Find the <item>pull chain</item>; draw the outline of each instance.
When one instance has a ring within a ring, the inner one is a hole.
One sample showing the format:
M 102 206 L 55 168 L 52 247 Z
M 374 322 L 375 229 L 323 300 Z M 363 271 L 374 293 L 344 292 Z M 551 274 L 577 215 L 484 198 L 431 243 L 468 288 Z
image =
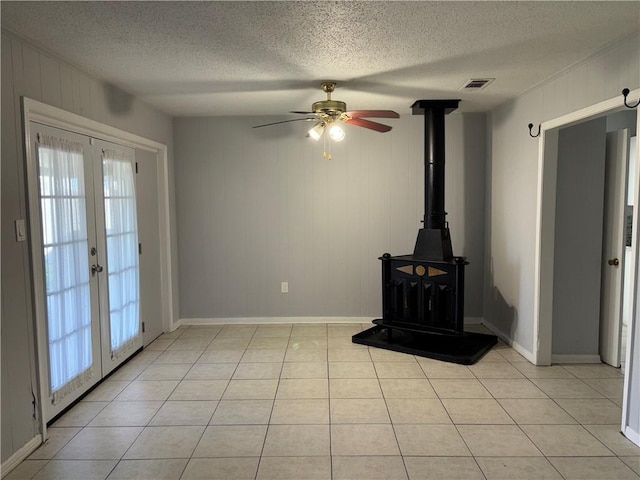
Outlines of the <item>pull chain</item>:
M 323 134 L 323 158 L 327 158 L 326 145 L 326 138 Z
M 323 147 L 324 151 L 323 154 L 323 158 L 328 158 L 328 160 L 332 160 L 331 145 L 331 141 L 329 144 L 329 151 L 327 154 L 327 142 L 326 137 L 327 136 L 323 135 Z

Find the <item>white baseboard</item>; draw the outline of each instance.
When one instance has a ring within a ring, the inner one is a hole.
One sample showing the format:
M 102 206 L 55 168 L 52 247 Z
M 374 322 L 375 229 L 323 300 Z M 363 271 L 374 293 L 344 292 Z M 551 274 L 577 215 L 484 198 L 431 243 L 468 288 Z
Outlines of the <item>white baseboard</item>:
M 267 324 L 321 323 L 371 323 L 373 317 L 231 317 L 229 318 L 186 318 L 180 319 L 180 325 L 217 325 L 250 324 L 254 325 Z
M 15 468 L 34 451 L 42 444 L 42 437 L 40 434 L 34 437 L 10 457 L 0 466 L 1 478 L 3 478 L 11 472 Z
M 491 322 L 485 319 L 484 319 L 482 323 L 502 340 L 509 345 L 532 364 L 536 365 L 536 355 L 528 350 L 516 342 L 498 328 Z M 567 364 L 571 363 L 582 364 L 602 363 L 599 355 L 574 355 L 552 354 L 551 359 L 551 363 L 560 363 Z
M 331 323 L 371 323 L 374 317 L 276 317 L 231 317 L 229 318 L 181 318 L 178 322 L 174 323 L 175 329 L 182 325 L 217 325 L 240 324 L 270 324 Z M 477 324 L 482 324 L 482 317 L 466 317 L 464 323 L 468 325 Z
M 576 354 L 551 354 L 551 362 L 555 364 L 597 364 L 602 363 L 600 355 Z
M 632 442 L 640 447 L 640 433 L 635 431 L 631 428 L 627 426 L 624 430 L 623 435 Z
M 536 365 L 536 358 L 533 352 L 531 352 L 520 344 L 516 342 L 503 332 L 499 329 L 491 322 L 483 318 L 482 324 L 497 336 L 504 342 L 510 346 L 532 364 Z

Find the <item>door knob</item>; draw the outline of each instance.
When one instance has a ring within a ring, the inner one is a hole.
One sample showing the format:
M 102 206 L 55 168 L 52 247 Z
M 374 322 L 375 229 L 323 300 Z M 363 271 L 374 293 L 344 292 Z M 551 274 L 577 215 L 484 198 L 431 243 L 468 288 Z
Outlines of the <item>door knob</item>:
M 620 263 L 618 258 L 608 259 L 608 264 L 611 266 L 618 266 L 619 264 Z

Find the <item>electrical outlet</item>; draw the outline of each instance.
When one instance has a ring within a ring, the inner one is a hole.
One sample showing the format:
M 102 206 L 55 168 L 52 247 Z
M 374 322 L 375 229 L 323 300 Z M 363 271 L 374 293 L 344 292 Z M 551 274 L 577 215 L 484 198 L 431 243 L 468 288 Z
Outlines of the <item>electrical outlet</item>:
M 288 284 L 288 282 L 281 282 L 281 293 L 288 293 L 289 289 Z

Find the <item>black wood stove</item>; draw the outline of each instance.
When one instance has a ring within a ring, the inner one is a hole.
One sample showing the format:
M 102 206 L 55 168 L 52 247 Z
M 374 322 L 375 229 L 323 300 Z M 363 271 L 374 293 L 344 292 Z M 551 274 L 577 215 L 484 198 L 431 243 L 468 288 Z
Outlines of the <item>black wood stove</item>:
M 376 326 L 352 336 L 352 342 L 462 364 L 473 364 L 497 342 L 497 336 L 464 331 L 464 271 L 467 264 L 465 257 L 454 257 L 444 204 L 445 153 L 445 115 L 450 113 L 458 107 L 459 100 L 418 100 L 412 106 L 412 114 L 425 116 L 425 203 L 424 228 L 420 229 L 412 255 L 394 256 L 386 253 L 380 258 L 382 262 L 383 318 L 372 320 Z

